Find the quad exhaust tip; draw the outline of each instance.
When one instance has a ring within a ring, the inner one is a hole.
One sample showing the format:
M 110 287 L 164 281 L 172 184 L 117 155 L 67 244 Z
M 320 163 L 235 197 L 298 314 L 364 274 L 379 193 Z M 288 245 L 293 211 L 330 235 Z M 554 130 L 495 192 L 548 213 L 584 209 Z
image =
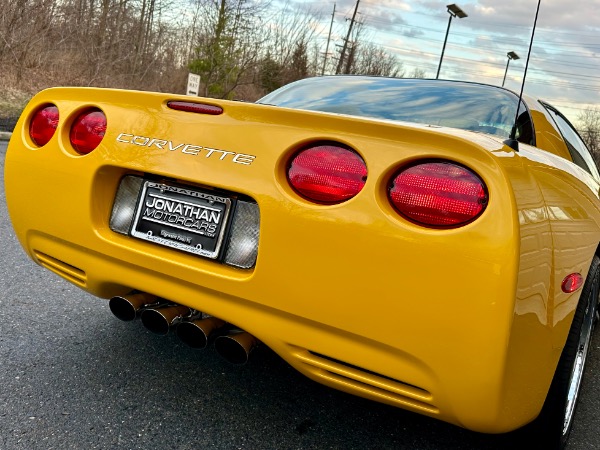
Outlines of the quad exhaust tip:
M 215 349 L 219 355 L 232 364 L 241 365 L 247 363 L 251 352 L 255 349 L 259 342 L 259 340 L 248 332 L 239 330 L 228 335 L 220 336 L 215 340 Z
M 179 323 L 176 329 L 176 333 L 180 340 L 189 346 L 196 349 L 203 349 L 207 347 L 209 338 L 212 333 L 224 326 L 226 322 L 215 317 L 205 317 L 207 318 L 192 320 L 186 320 Z
M 153 333 L 161 335 L 166 335 L 172 326 L 176 325 L 183 317 L 188 316 L 192 313 L 192 310 L 186 306 L 174 304 L 166 304 L 148 308 L 143 310 L 141 314 L 141 319 L 144 326 Z
M 142 293 L 135 293 L 122 296 L 114 296 L 109 301 L 109 308 L 114 315 L 121 320 L 126 321 L 133 321 L 144 308 L 158 303 L 158 297 L 150 294 Z

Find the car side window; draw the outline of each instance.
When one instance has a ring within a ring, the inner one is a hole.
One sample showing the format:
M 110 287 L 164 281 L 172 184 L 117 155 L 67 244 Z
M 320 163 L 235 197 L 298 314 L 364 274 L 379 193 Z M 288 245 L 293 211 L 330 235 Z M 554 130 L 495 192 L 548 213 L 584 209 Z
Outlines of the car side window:
M 600 174 L 593 158 L 586 145 L 567 119 L 562 116 L 558 111 L 548 105 L 544 105 L 553 118 L 563 137 L 571 155 L 574 163 L 581 167 L 591 174 L 596 180 L 600 180 Z
M 527 144 L 535 146 L 535 132 L 533 126 L 533 122 L 530 115 L 529 110 L 525 107 L 524 103 L 521 102 L 517 119 L 516 124 L 516 137 L 518 141 Z

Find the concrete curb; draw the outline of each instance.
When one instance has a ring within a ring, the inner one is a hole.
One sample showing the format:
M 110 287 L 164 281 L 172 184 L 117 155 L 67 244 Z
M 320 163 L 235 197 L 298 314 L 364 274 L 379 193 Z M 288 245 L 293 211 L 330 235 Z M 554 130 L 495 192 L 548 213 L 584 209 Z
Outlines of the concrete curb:
M 5 140 L 7 141 L 10 140 L 12 133 L 8 132 L 0 132 L 0 141 Z

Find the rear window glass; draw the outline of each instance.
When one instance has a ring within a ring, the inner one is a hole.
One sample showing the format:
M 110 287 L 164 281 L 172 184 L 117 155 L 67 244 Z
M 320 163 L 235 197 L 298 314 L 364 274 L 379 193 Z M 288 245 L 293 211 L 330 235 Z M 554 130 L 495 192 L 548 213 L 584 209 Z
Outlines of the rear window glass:
M 444 126 L 482 132 L 508 138 L 514 123 L 518 98 L 514 93 L 503 89 L 483 85 L 459 82 L 432 80 L 342 76 L 313 78 L 299 81 L 283 87 L 260 99 L 258 103 L 308 110 L 328 112 L 389 120 Z

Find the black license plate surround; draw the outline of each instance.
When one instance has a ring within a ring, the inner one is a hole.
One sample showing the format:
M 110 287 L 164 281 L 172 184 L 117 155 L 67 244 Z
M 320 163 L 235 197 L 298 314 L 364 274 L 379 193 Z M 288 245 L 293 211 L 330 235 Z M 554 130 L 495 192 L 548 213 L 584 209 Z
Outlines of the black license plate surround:
M 143 180 L 130 233 L 133 237 L 211 259 L 218 259 L 221 251 L 226 234 L 234 200 L 229 197 L 206 190 L 191 187 L 148 180 Z

